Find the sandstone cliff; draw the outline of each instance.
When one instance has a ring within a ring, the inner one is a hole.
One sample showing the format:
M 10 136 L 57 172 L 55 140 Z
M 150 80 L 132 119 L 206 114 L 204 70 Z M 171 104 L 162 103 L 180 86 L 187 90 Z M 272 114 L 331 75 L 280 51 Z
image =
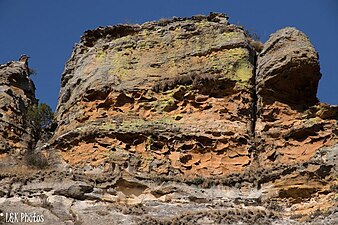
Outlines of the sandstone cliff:
M 62 76 L 60 92 L 56 114 L 58 125 L 53 137 L 42 149 L 45 154 L 53 157 L 52 169 L 44 171 L 33 171 L 20 177 L 7 173 L 1 183 L 5 190 L 0 195 L 6 198 L 1 205 L 6 210 L 18 208 L 43 213 L 50 224 L 171 224 L 338 224 L 337 192 L 338 188 L 337 162 L 338 152 L 337 133 L 338 107 L 319 102 L 316 96 L 318 83 L 321 76 L 317 53 L 306 35 L 294 28 L 284 28 L 271 35 L 260 52 L 256 51 L 252 39 L 241 27 L 230 24 L 224 14 L 212 13 L 208 16 L 197 16 L 145 23 L 141 25 L 118 25 L 87 31 L 76 46 Z
M 22 62 L 18 62 L 14 61 L 0 66 L 0 131 L 1 129 L 0 137 L 0 158 L 6 157 L 8 154 L 23 153 L 32 143 L 32 134 L 30 129 L 28 128 L 25 116 L 28 106 L 37 102 L 35 98 L 35 88 L 33 82 L 29 79 L 26 65 Z
M 107 169 L 112 162 L 122 166 L 126 161 L 137 171 L 158 174 L 182 174 L 219 175 L 243 170 L 244 165 L 249 165 L 252 159 L 251 142 L 251 107 L 253 103 L 253 80 L 255 57 L 254 49 L 249 45 L 247 36 L 241 28 L 229 24 L 226 17 L 218 15 L 211 17 L 196 17 L 185 19 L 148 23 L 138 26 L 123 25 L 98 29 L 87 32 L 76 47 L 63 75 L 57 113 L 59 124 L 55 137 L 57 145 L 62 147 L 64 141 L 68 142 L 67 134 L 75 144 L 66 144 L 62 156 L 70 165 L 99 167 Z M 99 154 L 92 154 L 93 149 L 98 149 Z

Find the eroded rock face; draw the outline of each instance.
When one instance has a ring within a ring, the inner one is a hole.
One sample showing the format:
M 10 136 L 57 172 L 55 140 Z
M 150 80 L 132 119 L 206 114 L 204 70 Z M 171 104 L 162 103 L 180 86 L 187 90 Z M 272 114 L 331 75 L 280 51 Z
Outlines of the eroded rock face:
M 26 150 L 32 140 L 31 131 L 27 127 L 25 119 L 25 115 L 28 105 L 36 103 L 35 94 L 35 88 L 33 83 L 28 77 L 26 65 L 22 62 L 11 62 L 0 66 L 0 157 L 10 152 L 20 152 Z
M 62 77 L 62 84 L 57 111 L 58 128 L 46 148 L 47 152 L 59 153 L 60 158 L 66 165 L 67 171 L 53 171 L 47 174 L 31 175 L 21 182 L 7 174 L 0 185 L 4 187 L 0 195 L 7 196 L 4 206 L 20 195 L 33 199 L 23 203 L 45 208 L 57 216 L 60 223 L 89 224 L 96 222 L 99 214 L 103 225 L 115 221 L 119 224 L 178 224 L 183 222 L 187 224 L 303 224 L 337 224 L 338 153 L 337 134 L 338 107 L 318 102 L 316 94 L 320 73 L 317 53 L 305 35 L 294 28 L 286 28 L 272 34 L 259 56 L 250 44 L 250 40 L 240 27 L 229 24 L 225 15 L 212 14 L 208 16 L 199 16 L 147 23 L 140 25 L 120 25 L 87 31 L 75 48 Z M 61 189 L 55 180 L 68 184 Z
M 59 126 L 54 137 L 54 144 L 62 149 L 62 156 L 70 165 L 83 167 L 87 165 L 109 169 L 112 162 L 120 166 L 128 162 L 135 172 L 144 172 L 159 175 L 179 174 L 206 175 L 221 175 L 236 171 L 242 171 L 252 160 L 250 137 L 252 130 L 253 77 L 255 51 L 248 43 L 248 39 L 242 28 L 228 24 L 226 15 L 220 14 L 146 23 L 141 25 L 121 25 L 87 31 L 75 49 L 62 77 L 62 84 L 57 111 Z
M 35 213 L 44 218 L 44 224 L 181 224 L 256 224 L 297 225 L 338 224 L 338 206 L 334 202 L 335 194 L 333 190 L 338 186 L 338 180 L 331 181 L 337 171 L 338 145 L 330 147 L 319 150 L 315 156 L 305 164 L 287 166 L 261 174 L 259 173 L 265 168 L 257 169 L 251 174 L 235 174 L 224 179 L 214 178 L 184 179 L 177 177 L 158 179 L 151 179 L 121 171 L 121 173 L 87 173 L 82 170 L 70 170 L 66 171 L 54 170 L 39 171 L 26 168 L 13 168 L 8 172 L 0 171 L 1 176 L 0 185 L 0 212 L 4 213 L 9 212 Z M 256 186 L 250 179 L 256 175 L 260 176 L 261 185 Z M 4 222 L 4 217 L 0 217 L 0 222 Z
M 337 106 L 332 106 L 322 103 L 318 103 L 316 95 L 318 83 L 321 76 L 317 53 L 312 45 L 306 35 L 294 28 L 284 28 L 271 35 L 258 57 L 257 68 L 256 86 L 258 99 L 257 104 L 257 119 L 255 131 L 259 155 L 262 161 L 260 163 L 266 167 L 269 165 L 290 164 L 307 161 L 315 154 L 317 150 L 325 146 L 331 146 L 337 142 L 336 131 L 337 133 Z
M 318 82 L 321 76 L 319 69 L 318 55 L 308 39 L 304 34 L 293 28 L 285 28 L 271 35 L 260 55 L 258 55 L 256 84 L 257 96 L 257 108 L 255 128 L 255 138 L 257 157 L 255 162 L 257 167 L 256 174 L 260 174 L 259 182 L 263 187 L 272 187 L 268 197 L 280 201 L 290 201 L 293 205 L 294 215 L 303 210 L 308 211 L 312 207 L 318 207 L 318 211 L 323 208 L 334 208 L 336 204 L 333 195 L 337 192 L 333 190 L 337 179 L 337 162 L 336 158 L 337 150 L 337 131 L 338 107 L 318 102 L 316 95 Z M 305 199 L 311 199 L 317 203 L 313 204 Z M 326 155 L 323 159 L 321 155 Z

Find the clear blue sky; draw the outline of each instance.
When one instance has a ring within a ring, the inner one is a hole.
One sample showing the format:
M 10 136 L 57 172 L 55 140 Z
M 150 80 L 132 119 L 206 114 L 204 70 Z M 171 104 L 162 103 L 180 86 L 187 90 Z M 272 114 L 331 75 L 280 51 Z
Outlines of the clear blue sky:
M 321 69 L 323 76 L 320 82 L 318 96 L 321 101 L 338 105 L 338 0 L 286 0 L 282 1 L 260 0 L 170 0 L 163 1 L 157 0 L 127 0 L 123 1 L 99 0 L 30 0 L 0 0 L 0 64 L 13 60 L 17 60 L 22 53 L 31 56 L 30 66 L 39 72 L 33 79 L 37 88 L 37 96 L 41 102 L 45 102 L 55 108 L 59 90 L 61 75 L 65 63 L 70 56 L 73 47 L 85 30 L 92 29 L 97 27 L 121 23 L 141 23 L 162 18 L 170 18 L 174 16 L 187 17 L 197 14 L 207 14 L 212 11 L 223 12 L 229 15 L 231 23 L 244 25 L 246 29 L 253 31 L 260 35 L 262 40 L 266 41 L 269 34 L 286 26 L 294 26 L 306 33 L 320 54 Z

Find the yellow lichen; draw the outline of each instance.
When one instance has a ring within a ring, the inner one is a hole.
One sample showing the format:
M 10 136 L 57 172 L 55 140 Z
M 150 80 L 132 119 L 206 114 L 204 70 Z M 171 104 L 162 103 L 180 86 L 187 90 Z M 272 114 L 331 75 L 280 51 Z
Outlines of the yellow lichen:
M 192 71 L 209 71 L 211 73 L 222 74 L 226 77 L 232 80 L 239 81 L 239 88 L 245 88 L 252 75 L 252 67 L 249 61 L 249 51 L 243 48 L 223 49 L 216 51 L 211 49 L 216 49 L 227 41 L 234 39 L 241 38 L 242 32 L 225 32 L 221 34 L 199 35 L 193 36 L 187 39 L 178 38 L 182 32 L 178 28 L 163 36 L 159 35 L 160 31 L 152 31 L 144 30 L 138 35 L 137 42 L 133 42 L 133 48 L 124 48 L 124 43 L 130 39 L 125 39 L 122 44 L 109 50 L 107 54 L 102 51 L 98 51 L 97 57 L 99 62 L 104 62 L 110 67 L 109 74 L 118 76 L 122 80 L 134 79 L 140 77 L 153 77 L 165 75 L 167 77 L 176 77 L 182 74 L 188 74 Z
M 97 63 L 102 63 L 104 60 L 106 56 L 106 52 L 101 49 L 99 49 L 98 51 L 97 49 L 96 58 Z
M 236 78 L 239 83 L 237 84 L 246 86 L 246 84 L 248 84 L 250 80 L 253 75 L 253 69 L 251 65 L 251 64 L 247 63 L 249 62 L 247 61 L 240 63 L 235 72 Z

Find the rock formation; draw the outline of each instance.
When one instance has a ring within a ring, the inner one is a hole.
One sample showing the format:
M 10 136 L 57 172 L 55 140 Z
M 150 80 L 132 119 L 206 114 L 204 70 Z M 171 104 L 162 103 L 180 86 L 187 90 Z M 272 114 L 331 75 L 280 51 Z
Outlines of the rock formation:
M 2 175 L 0 196 L 4 199 L 0 204 L 4 210 L 17 209 L 40 213 L 49 224 L 161 224 L 338 224 L 338 218 L 338 167 L 337 162 L 338 152 L 337 133 L 338 107 L 319 102 L 316 96 L 318 83 L 321 76 L 317 53 L 306 35 L 294 28 L 284 28 L 271 35 L 261 51 L 257 53 L 252 39 L 241 27 L 230 24 L 226 15 L 212 12 L 209 16 L 195 16 L 188 18 L 163 19 L 138 25 L 118 25 L 99 28 L 85 32 L 76 46 L 62 76 L 60 92 L 56 114 L 58 125 L 53 137 L 41 148 L 44 154 L 53 158 L 52 169 L 41 171 L 22 171 L 19 176 L 8 173 Z
M 270 36 L 269 40 L 266 42 L 262 51 L 259 55 L 257 63 L 257 94 L 261 96 L 265 102 L 277 101 L 285 103 L 289 105 L 298 105 L 304 107 L 311 106 L 318 102 L 316 95 L 317 91 L 318 82 L 321 77 L 320 69 L 318 61 L 318 54 L 305 34 L 297 30 L 298 29 L 288 27 L 280 30 Z
M 28 148 L 31 143 L 32 139 L 31 131 L 28 127 L 25 118 L 25 116 L 28 106 L 36 103 L 35 94 L 35 88 L 33 83 L 29 78 L 27 72 L 27 65 L 23 62 L 18 62 L 14 61 L 6 64 L 0 65 L 0 131 L 1 129 L 0 138 L 0 157 L 2 158 L 9 154 L 22 153 Z
M 318 60 L 318 54 L 305 35 L 294 28 L 284 28 L 271 35 L 263 50 L 258 56 L 257 65 L 256 88 L 258 98 L 257 103 L 257 111 L 256 115 L 257 119 L 255 132 L 263 154 L 267 157 L 271 157 L 272 161 L 279 160 L 284 163 L 289 163 L 295 160 L 299 161 L 300 157 L 307 161 L 317 150 L 325 145 L 330 146 L 335 143 L 335 138 L 334 131 L 336 128 L 336 112 L 337 108 L 324 104 L 319 104 L 316 95 L 318 82 L 321 77 Z M 321 113 L 327 111 L 325 116 Z
M 236 171 L 241 171 L 252 161 L 251 140 L 252 124 L 253 85 L 255 54 L 243 29 L 229 24 L 226 17 L 221 14 L 207 17 L 202 16 L 185 19 L 174 19 L 170 21 L 153 22 L 134 26 L 124 25 L 102 28 L 86 32 L 75 49 L 62 77 L 62 84 L 57 111 L 59 126 L 55 136 L 55 141 L 62 151 L 62 155 L 70 165 L 81 166 L 107 167 L 112 161 L 120 165 L 127 161 L 139 172 L 159 174 L 199 174 L 205 176 L 221 175 Z M 79 143 L 69 145 L 67 136 Z M 98 149 L 100 156 L 93 154 L 91 149 Z

